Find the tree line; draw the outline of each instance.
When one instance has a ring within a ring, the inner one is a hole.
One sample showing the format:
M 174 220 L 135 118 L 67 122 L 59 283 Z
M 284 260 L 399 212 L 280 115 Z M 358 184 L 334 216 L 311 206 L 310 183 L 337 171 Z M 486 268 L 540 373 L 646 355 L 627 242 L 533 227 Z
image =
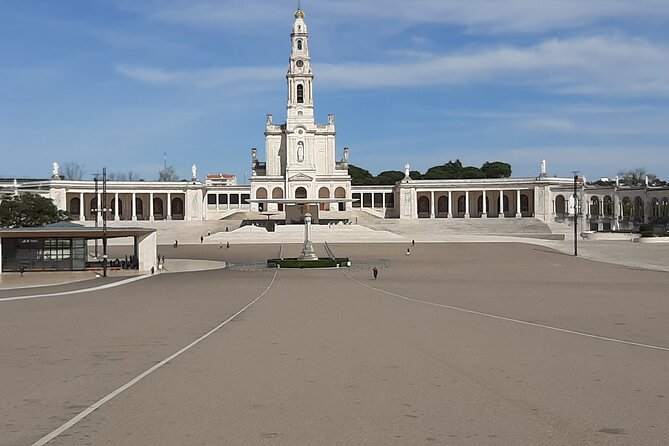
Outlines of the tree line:
M 455 161 L 450 161 L 444 164 L 431 167 L 424 173 L 414 170 L 410 171 L 409 175 L 412 180 L 462 179 L 508 178 L 510 178 L 512 172 L 511 165 L 500 161 L 486 162 L 480 167 L 470 166 L 463 166 L 460 160 L 456 159 Z M 368 171 L 355 165 L 349 164 L 349 174 L 352 179 L 352 185 L 392 185 L 405 178 L 404 172 L 394 170 L 384 171 L 375 176 Z

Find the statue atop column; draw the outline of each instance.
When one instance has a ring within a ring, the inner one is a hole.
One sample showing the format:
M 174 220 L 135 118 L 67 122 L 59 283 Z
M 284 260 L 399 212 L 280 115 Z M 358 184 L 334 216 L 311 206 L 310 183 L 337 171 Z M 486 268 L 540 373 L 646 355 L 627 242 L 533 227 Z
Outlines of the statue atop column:
M 544 159 L 545 160 L 541 160 L 540 167 L 540 175 L 541 177 L 545 177 L 546 175 L 546 160 Z
M 328 114 L 328 124 L 330 125 L 334 125 L 334 115 L 332 114 Z
M 402 182 L 408 182 L 411 180 L 410 175 L 410 164 L 408 163 L 406 163 L 404 167 L 405 169 L 405 176 Z
M 53 162 L 52 167 L 52 179 L 60 179 L 59 170 L 59 165 L 57 162 Z
M 193 164 L 191 168 L 192 176 L 192 180 L 195 181 L 197 180 L 197 168 L 196 164 Z

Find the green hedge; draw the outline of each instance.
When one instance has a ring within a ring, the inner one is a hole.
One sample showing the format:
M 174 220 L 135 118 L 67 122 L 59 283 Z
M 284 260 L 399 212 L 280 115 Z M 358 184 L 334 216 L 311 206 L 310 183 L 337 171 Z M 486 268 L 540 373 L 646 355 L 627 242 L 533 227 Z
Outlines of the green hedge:
M 300 260 L 296 258 L 286 258 L 282 259 L 267 259 L 267 266 L 273 268 L 321 268 L 344 267 L 349 266 L 349 258 L 337 258 L 333 259 L 329 258 L 323 258 L 316 260 Z

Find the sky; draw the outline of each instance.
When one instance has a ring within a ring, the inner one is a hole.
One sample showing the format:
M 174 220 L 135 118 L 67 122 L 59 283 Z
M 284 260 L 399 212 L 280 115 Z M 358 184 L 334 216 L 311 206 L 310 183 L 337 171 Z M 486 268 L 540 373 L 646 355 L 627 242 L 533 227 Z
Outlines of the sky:
M 375 174 L 387 170 L 403 170 L 406 162 L 419 171 L 457 159 L 465 165 L 479 166 L 488 160 L 511 163 L 514 178 L 538 176 L 541 159 L 546 159 L 548 174 L 569 177 L 575 169 L 590 179 L 615 176 L 621 170 L 641 168 L 669 180 L 669 5 L 666 0 L 302 0 L 314 73 L 316 123 L 327 123 L 327 114 L 334 113 L 337 127 L 337 158 L 349 146 L 350 162 Z M 286 122 L 286 74 L 290 52 L 290 32 L 298 2 L 289 0 L 0 0 L 0 177 L 49 178 L 53 162 L 80 164 L 87 179 L 102 169 L 154 181 L 166 161 L 183 178 L 190 178 L 192 165 L 197 164 L 200 178 L 209 173 L 236 173 L 241 184 L 249 179 L 252 146 L 263 161 L 265 114 L 272 114 L 275 122 Z

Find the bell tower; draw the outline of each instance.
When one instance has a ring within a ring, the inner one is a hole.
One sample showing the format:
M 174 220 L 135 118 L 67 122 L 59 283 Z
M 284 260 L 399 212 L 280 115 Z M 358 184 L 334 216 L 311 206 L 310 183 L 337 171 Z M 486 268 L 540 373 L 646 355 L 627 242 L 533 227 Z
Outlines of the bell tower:
M 304 20 L 304 13 L 299 7 L 295 13 L 295 21 L 292 28 L 291 37 L 291 52 L 287 77 L 288 96 L 287 111 L 287 127 L 290 128 L 296 125 L 314 125 L 313 77 L 311 59 L 309 54 L 308 35 L 307 26 Z

